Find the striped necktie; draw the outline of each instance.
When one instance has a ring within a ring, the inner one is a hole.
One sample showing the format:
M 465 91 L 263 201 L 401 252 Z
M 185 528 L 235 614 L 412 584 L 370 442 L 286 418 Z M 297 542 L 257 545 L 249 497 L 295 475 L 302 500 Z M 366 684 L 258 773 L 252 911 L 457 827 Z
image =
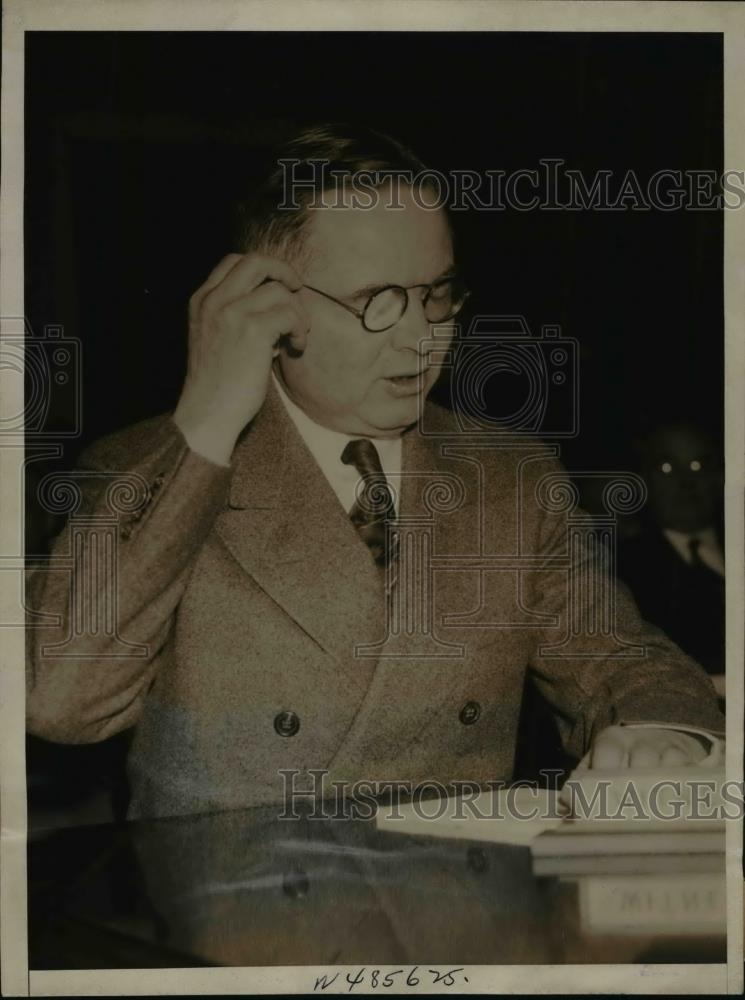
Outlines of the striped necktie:
M 357 498 L 350 512 L 350 518 L 362 539 L 370 550 L 377 565 L 383 569 L 395 559 L 395 540 L 392 532 L 385 527 L 395 519 L 396 513 L 392 493 L 382 468 L 377 450 L 373 442 L 367 439 L 351 440 L 342 451 L 341 459 L 344 464 L 354 466 L 361 477 L 361 484 L 357 490 Z

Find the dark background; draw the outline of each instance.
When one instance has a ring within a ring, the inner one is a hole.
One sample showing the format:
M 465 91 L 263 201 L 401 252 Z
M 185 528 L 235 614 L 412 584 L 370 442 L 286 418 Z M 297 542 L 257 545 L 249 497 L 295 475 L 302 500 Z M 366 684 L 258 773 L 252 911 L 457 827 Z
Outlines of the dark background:
M 612 170 L 617 183 L 631 169 L 643 180 L 658 170 L 723 170 L 722 39 L 714 34 L 370 33 L 26 33 L 26 314 L 37 337 L 52 323 L 82 343 L 82 426 L 80 435 L 64 439 L 63 466 L 72 464 L 80 447 L 109 431 L 175 406 L 185 368 L 186 302 L 231 244 L 230 208 L 249 182 L 256 152 L 280 126 L 348 119 L 387 131 L 411 145 L 424 161 L 442 170 L 537 169 L 541 158 L 559 158 L 590 180 L 598 170 Z M 663 416 L 688 416 L 708 427 L 721 444 L 723 394 L 722 213 L 715 211 L 504 211 L 461 218 L 464 272 L 473 292 L 474 312 L 523 315 L 536 334 L 543 324 L 557 324 L 580 345 L 580 434 L 562 445 L 569 470 L 628 467 L 630 440 Z M 120 816 L 127 804 L 119 767 L 128 740 L 126 734 L 96 749 L 29 743 L 30 804 L 68 810 L 74 797 L 89 802 L 92 788 L 103 788 Z M 71 387 L 53 387 L 48 429 L 72 429 Z M 40 524 L 34 543 L 41 546 L 52 525 Z
M 615 185 L 630 168 L 643 180 L 658 169 L 723 169 L 722 42 L 717 34 L 340 33 L 27 33 L 26 311 L 37 334 L 52 322 L 83 342 L 83 435 L 68 451 L 104 433 L 174 406 L 185 370 L 185 302 L 231 245 L 230 208 L 251 177 L 252 153 L 279 125 L 338 119 L 363 122 L 403 138 L 433 167 L 479 170 L 537 168 L 542 157 L 559 157 L 590 180 L 597 170 L 613 170 Z M 621 462 L 630 437 L 663 414 L 689 415 L 721 434 L 723 350 L 721 211 L 505 211 L 462 218 L 464 266 L 478 312 L 523 314 L 536 334 L 542 325 L 555 323 L 581 344 L 581 432 L 563 446 L 569 468 Z M 65 424 L 69 397 L 58 391 L 51 416 Z

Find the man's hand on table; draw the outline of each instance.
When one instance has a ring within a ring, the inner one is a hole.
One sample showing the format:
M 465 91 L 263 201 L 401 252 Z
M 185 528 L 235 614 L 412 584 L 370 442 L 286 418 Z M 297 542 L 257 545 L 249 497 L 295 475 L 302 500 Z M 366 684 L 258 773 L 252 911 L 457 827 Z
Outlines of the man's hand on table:
M 631 726 L 613 726 L 603 729 L 596 737 L 589 753 L 579 766 L 597 769 L 607 769 L 674 766 L 700 764 L 708 755 L 708 750 L 702 741 L 691 735 L 669 729 Z

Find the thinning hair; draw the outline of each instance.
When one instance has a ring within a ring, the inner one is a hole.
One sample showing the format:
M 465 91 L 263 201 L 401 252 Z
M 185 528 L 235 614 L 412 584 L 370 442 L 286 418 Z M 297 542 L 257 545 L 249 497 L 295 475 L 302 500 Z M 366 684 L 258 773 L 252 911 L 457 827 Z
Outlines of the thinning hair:
M 266 171 L 249 195 L 238 203 L 236 214 L 236 245 L 239 252 L 267 252 L 296 260 L 303 255 L 310 216 L 309 206 L 329 188 L 329 179 L 348 179 L 352 184 L 357 174 L 379 174 L 381 187 L 386 175 L 406 173 L 414 176 L 426 170 L 424 163 L 403 143 L 384 133 L 343 123 L 326 123 L 312 126 L 276 144 L 270 153 Z M 293 199 L 294 207 L 279 207 L 286 203 L 287 161 L 292 161 Z

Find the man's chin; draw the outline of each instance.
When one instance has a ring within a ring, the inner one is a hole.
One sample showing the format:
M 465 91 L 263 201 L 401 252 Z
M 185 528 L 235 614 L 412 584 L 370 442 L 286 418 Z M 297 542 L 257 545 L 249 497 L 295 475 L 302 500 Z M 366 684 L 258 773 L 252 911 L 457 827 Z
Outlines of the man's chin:
M 401 433 L 419 421 L 426 396 L 420 393 L 415 395 L 393 400 L 388 400 L 377 407 L 367 415 L 367 422 L 381 434 L 395 435 Z

